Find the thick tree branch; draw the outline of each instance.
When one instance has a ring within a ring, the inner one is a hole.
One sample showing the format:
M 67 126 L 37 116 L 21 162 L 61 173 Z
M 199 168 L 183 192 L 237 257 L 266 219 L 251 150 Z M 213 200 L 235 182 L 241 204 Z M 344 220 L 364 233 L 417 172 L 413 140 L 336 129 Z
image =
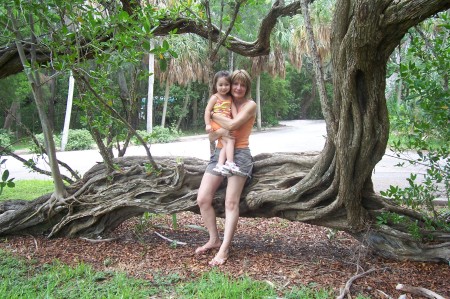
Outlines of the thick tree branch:
M 241 55 L 251 57 L 266 55 L 270 52 L 270 35 L 278 19 L 282 17 L 291 16 L 300 13 L 300 2 L 296 1 L 287 5 L 279 4 L 284 1 L 279 1 L 274 4 L 272 8 L 264 18 L 261 23 L 257 40 L 250 42 L 245 41 L 233 36 L 228 36 L 226 46 L 230 50 Z M 191 19 L 181 17 L 175 18 L 168 16 L 167 18 L 160 20 L 160 25 L 152 31 L 155 36 L 165 36 L 177 29 L 177 34 L 194 33 L 206 39 L 210 36 L 214 42 L 219 42 L 221 37 L 226 34 L 220 32 L 219 28 L 213 25 L 211 31 L 204 24 Z M 19 59 L 17 48 L 12 42 L 7 45 L 0 47 L 0 79 L 20 72 L 24 69 Z M 36 47 L 36 63 L 43 64 L 50 62 L 51 54 L 47 47 L 38 44 Z M 80 46 L 86 59 L 93 57 L 92 49 L 89 48 L 90 41 L 80 41 Z M 30 53 L 29 41 L 23 39 L 22 44 L 27 57 L 29 57 Z M 138 7 L 130 5 L 124 5 L 127 12 L 131 14 Z M 111 36 L 98 36 L 99 40 L 105 41 L 111 38 Z M 131 1 L 121 1 L 126 4 Z
M 384 12 L 382 27 L 396 27 L 398 32 L 406 32 L 410 28 L 416 25 L 431 16 L 439 12 L 450 8 L 450 0 L 409 0 L 405 1 L 389 1 L 389 4 Z
M 52 176 L 52 175 L 51 171 L 47 171 L 39 168 L 34 164 L 31 163 L 25 159 L 18 155 L 13 152 L 7 152 L 8 155 L 16 159 L 29 167 L 29 168 L 38 173 L 46 175 L 50 177 Z M 73 171 L 67 164 L 63 162 L 58 160 L 57 163 L 67 168 L 73 174 L 77 174 L 73 172 Z M 65 175 L 62 175 L 62 179 L 67 182 L 72 184 L 75 181 Z M 0 152 L 4 152 L 4 148 L 0 146 Z M 78 174 L 76 178 L 77 179 L 79 179 Z

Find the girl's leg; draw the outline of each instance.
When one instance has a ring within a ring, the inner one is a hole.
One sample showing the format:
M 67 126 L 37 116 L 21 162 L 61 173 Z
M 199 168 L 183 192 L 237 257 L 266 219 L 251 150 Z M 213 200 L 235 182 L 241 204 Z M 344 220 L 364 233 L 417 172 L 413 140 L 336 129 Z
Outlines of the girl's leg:
M 226 161 L 227 157 L 227 153 L 226 149 L 228 145 L 228 140 L 230 139 L 223 137 L 221 137 L 221 141 L 223 146 L 221 150 L 220 151 L 219 157 L 217 165 L 224 165 Z
M 229 163 L 234 163 L 234 150 L 235 140 L 234 138 L 230 138 L 226 137 L 221 139 L 223 144 L 223 140 L 226 140 L 226 144 L 224 144 L 223 149 L 225 149 L 226 155 L 226 161 Z
M 195 251 L 198 255 L 199 254 L 203 253 L 213 248 L 219 248 L 221 243 L 218 232 L 216 222 L 216 217 L 214 209 L 212 205 L 213 198 L 216 191 L 220 185 L 224 177 L 214 175 L 209 173 L 205 173 L 202 179 L 198 192 L 197 198 L 197 202 L 199 206 L 203 221 L 208 231 L 209 235 L 209 241 L 202 246 L 197 248 Z
M 214 258 L 210 261 L 210 265 L 221 265 L 225 263 L 228 257 L 229 252 L 229 248 L 231 244 L 234 234 L 236 230 L 239 216 L 239 207 L 240 197 L 245 184 L 247 177 L 235 176 L 228 177 L 228 183 L 226 192 L 225 205 L 225 219 L 224 238 L 219 250 Z

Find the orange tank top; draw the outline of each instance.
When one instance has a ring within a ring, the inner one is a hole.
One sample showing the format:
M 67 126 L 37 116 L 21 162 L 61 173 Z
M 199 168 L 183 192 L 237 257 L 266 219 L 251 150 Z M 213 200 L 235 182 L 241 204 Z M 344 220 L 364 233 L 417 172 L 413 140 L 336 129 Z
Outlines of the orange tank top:
M 256 115 L 253 115 L 250 119 L 239 128 L 233 131 L 233 134 L 235 138 L 235 148 L 245 148 L 249 147 L 249 137 L 250 135 L 255 121 Z M 221 145 L 220 139 L 217 146 L 217 147 L 222 149 L 222 143 Z

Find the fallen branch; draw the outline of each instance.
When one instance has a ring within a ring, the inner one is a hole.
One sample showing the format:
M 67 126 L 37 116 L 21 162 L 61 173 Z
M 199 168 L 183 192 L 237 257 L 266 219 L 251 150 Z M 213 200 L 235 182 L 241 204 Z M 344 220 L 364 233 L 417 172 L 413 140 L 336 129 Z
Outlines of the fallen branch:
M 395 289 L 402 291 L 432 299 L 445 299 L 444 297 L 432 291 L 422 287 L 415 287 L 402 284 L 398 284 Z
M 384 292 L 380 290 L 377 289 L 376 291 L 377 291 L 383 295 L 387 298 L 389 299 L 393 299 L 394 298 Z
M 169 241 L 170 243 L 174 243 L 178 245 L 187 245 L 187 243 L 179 241 L 173 240 L 162 235 L 157 232 L 154 233 L 163 239 Z
M 81 237 L 79 238 L 81 239 L 91 243 L 98 243 L 109 242 L 117 240 L 118 238 L 99 239 L 92 239 Z
M 35 253 L 36 252 L 40 251 L 39 250 L 38 243 L 35 237 L 31 235 L 29 235 L 33 238 L 36 249 Z
M 341 290 L 340 295 L 336 298 L 339 299 L 343 299 L 346 295 L 350 293 L 350 288 L 352 284 L 355 280 L 368 274 L 377 270 L 378 269 L 373 268 L 369 270 L 360 274 L 354 276 L 349 279 L 345 285 L 346 286 L 342 289 Z

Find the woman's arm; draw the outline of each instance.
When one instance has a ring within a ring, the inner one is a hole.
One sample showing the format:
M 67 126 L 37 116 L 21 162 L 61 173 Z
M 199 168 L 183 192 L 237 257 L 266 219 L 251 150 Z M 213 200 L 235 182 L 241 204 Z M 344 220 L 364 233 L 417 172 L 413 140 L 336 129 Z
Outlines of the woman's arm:
M 217 123 L 223 128 L 231 131 L 237 129 L 242 125 L 247 122 L 250 118 L 254 116 L 256 112 L 256 103 L 253 101 L 249 101 L 236 116 L 235 118 L 231 119 L 225 117 L 220 115 L 214 114 L 212 116 L 213 120 Z
M 211 142 L 214 141 L 215 141 L 221 137 L 225 137 L 232 138 L 234 137 L 230 136 L 229 131 L 225 129 L 221 128 L 218 129 L 214 131 L 211 130 L 208 135 L 208 137 Z

